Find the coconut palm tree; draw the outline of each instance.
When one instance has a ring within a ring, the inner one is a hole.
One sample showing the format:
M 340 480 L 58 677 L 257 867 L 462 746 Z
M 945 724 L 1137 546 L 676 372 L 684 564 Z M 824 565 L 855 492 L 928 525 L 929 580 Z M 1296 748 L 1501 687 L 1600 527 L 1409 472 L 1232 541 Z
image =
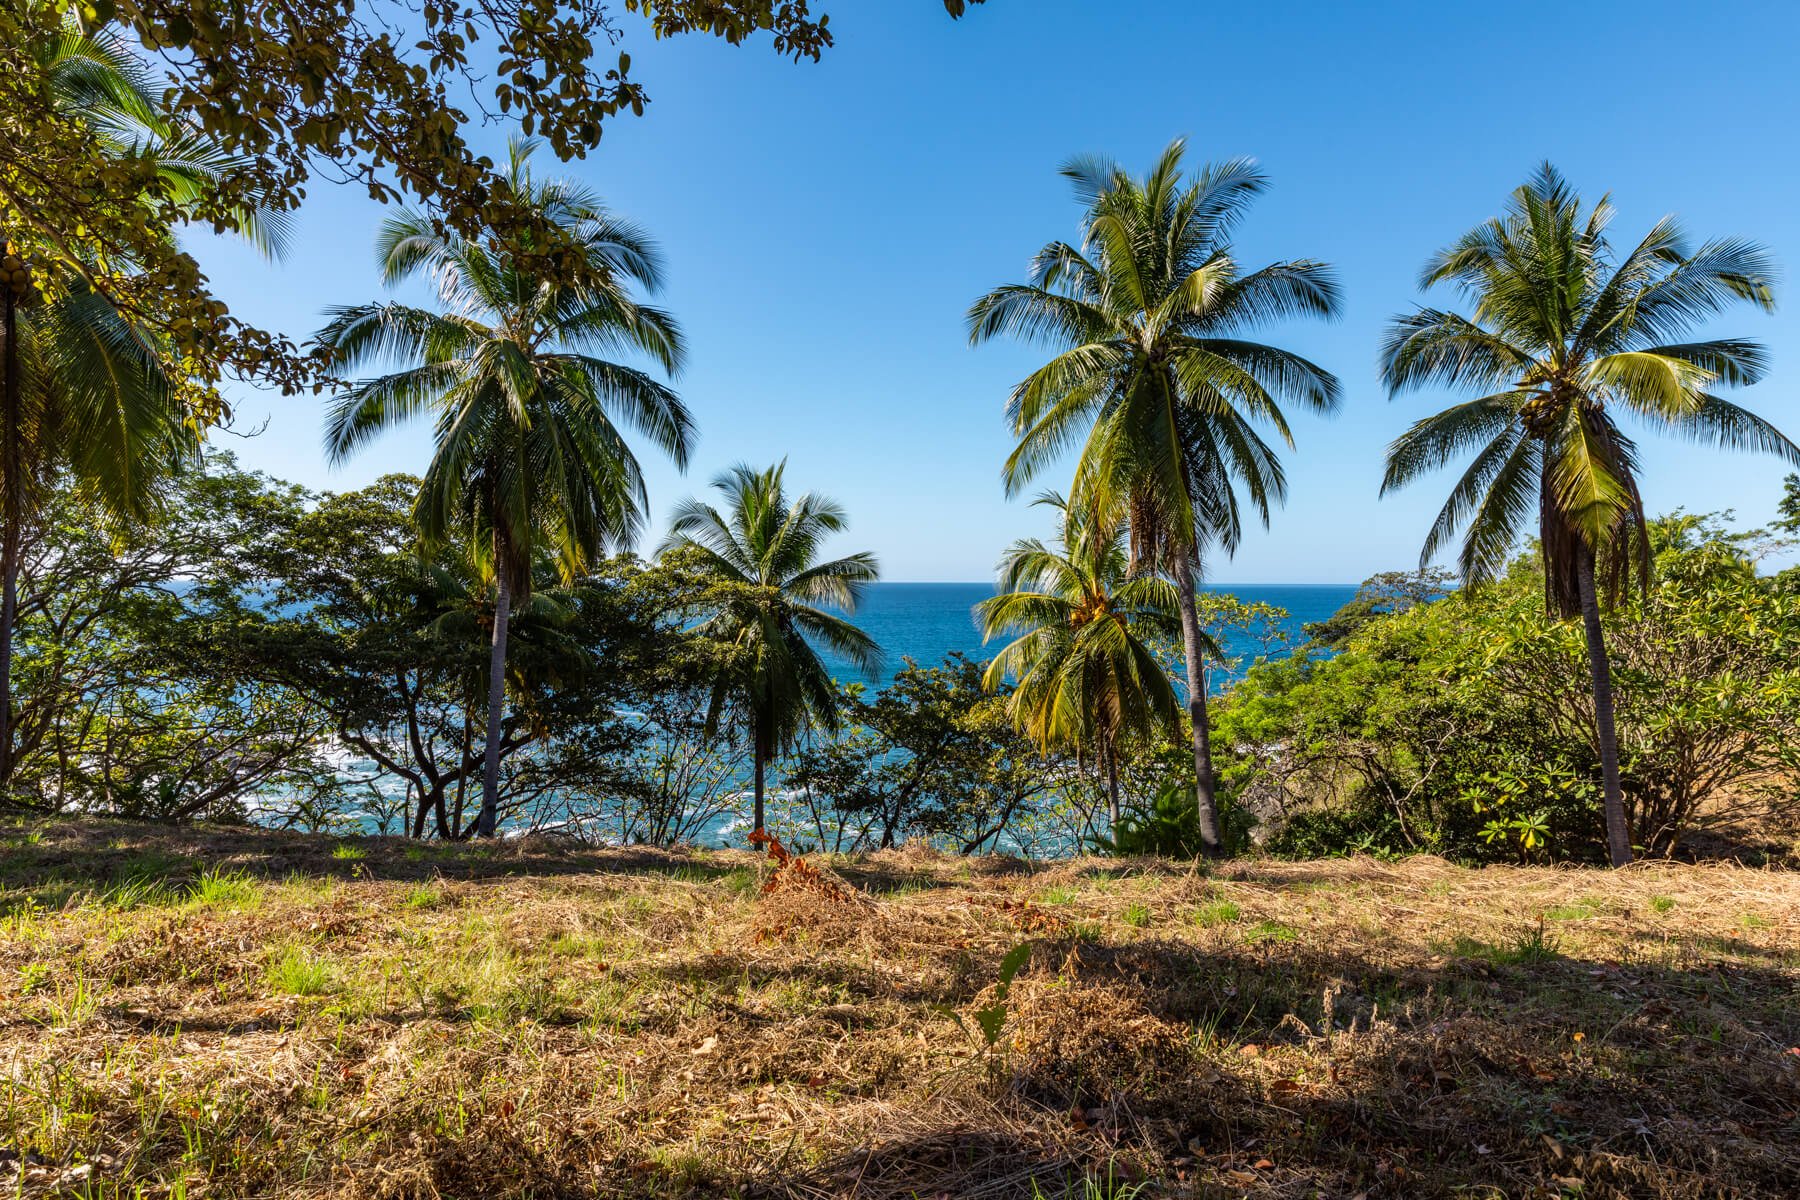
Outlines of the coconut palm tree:
M 1759 246 L 1733 238 L 1691 246 L 1674 218 L 1663 218 L 1623 257 L 1615 254 L 1605 232 L 1614 211 L 1605 199 L 1590 209 L 1548 163 L 1512 194 L 1504 214 L 1473 229 L 1427 262 L 1421 285 L 1451 284 L 1471 304 L 1470 316 L 1426 307 L 1394 319 L 1383 348 L 1383 374 L 1391 393 L 1432 385 L 1482 393 L 1414 424 L 1388 448 L 1383 494 L 1470 453 L 1474 455 L 1426 537 L 1421 561 L 1428 561 L 1463 529 L 1459 566 L 1466 581 L 1477 585 L 1499 573 L 1534 520 L 1541 548 L 1547 609 L 1562 619 L 1582 618 L 1586 634 L 1610 857 L 1615 866 L 1631 861 L 1632 844 L 1621 792 L 1610 676 L 1601 623 L 1596 562 L 1610 562 L 1614 592 L 1634 575 L 1646 582 L 1649 556 L 1635 445 L 1615 420 L 1628 413 L 1647 426 L 1733 449 L 1767 451 L 1800 462 L 1800 450 L 1766 421 L 1716 395 L 1715 387 L 1753 384 L 1764 372 L 1767 357 L 1761 345 L 1740 339 L 1685 340 L 1694 326 L 1737 302 L 1772 309 L 1771 261 Z
M 23 225 L 9 230 L 0 215 L 0 794 L 11 785 L 15 764 L 12 667 L 23 544 L 45 488 L 60 480 L 89 496 L 106 517 L 131 524 L 151 516 L 159 483 L 199 455 L 204 410 L 214 401 L 189 386 L 167 341 L 155 330 L 131 321 L 90 283 L 98 264 L 71 260 L 61 243 Z M 84 31 L 72 13 L 58 32 L 24 48 L 59 116 L 87 128 L 100 154 L 147 163 L 176 212 L 191 211 L 237 160 L 157 107 L 157 84 L 136 55 L 111 30 Z M 246 209 L 238 214 L 240 231 L 268 256 L 279 257 L 288 232 L 282 214 Z M 115 259 L 105 265 L 111 274 L 130 273 L 134 263 Z
M 728 503 L 725 512 L 691 497 L 675 510 L 670 533 L 659 553 L 691 547 L 700 571 L 715 583 L 705 600 L 710 613 L 697 630 L 731 649 L 715 684 L 707 722 L 715 724 L 729 705 L 737 706 L 750 729 L 753 760 L 754 834 L 763 831 L 766 765 L 813 727 L 834 733 L 839 727 L 838 690 L 815 645 L 824 645 L 872 678 L 880 672 L 882 657 L 878 645 L 856 625 L 820 605 L 852 614 L 866 587 L 880 575 L 875 556 L 866 552 L 820 561 L 824 539 L 847 528 L 847 518 L 837 502 L 810 492 L 790 501 L 784 489 L 785 461 L 760 471 L 741 464 L 717 476 L 712 484 Z
M 1052 546 L 1031 538 L 1013 543 L 1000 562 L 998 594 L 976 605 L 975 614 L 985 642 L 999 636 L 1016 635 L 989 663 L 983 681 L 987 690 L 998 691 L 1010 677 L 1016 684 L 1007 704 L 1015 725 L 1045 750 L 1085 754 L 1091 747 L 1107 780 L 1110 822 L 1116 826 L 1120 815 L 1118 759 L 1121 742 L 1131 734 L 1150 736 L 1179 729 L 1181 706 L 1169 677 L 1147 639 L 1180 635 L 1179 603 L 1169 582 L 1159 577 L 1130 574 L 1125 522 L 1099 520 L 1053 492 L 1037 500 L 1060 513 L 1060 534 Z
M 1230 555 L 1241 540 L 1244 501 L 1266 525 L 1270 506 L 1285 495 L 1285 478 L 1276 453 L 1258 431 L 1267 428 L 1292 447 L 1282 401 L 1324 414 L 1335 410 L 1339 386 L 1332 375 L 1293 352 L 1248 339 L 1251 329 L 1275 318 L 1335 315 L 1338 293 L 1328 268 L 1312 259 L 1279 262 L 1245 273 L 1229 248 L 1231 230 L 1268 181 L 1248 160 L 1231 160 L 1183 177 L 1184 141 L 1176 139 L 1141 181 L 1110 161 L 1080 158 L 1063 167 L 1084 207 L 1081 247 L 1053 241 L 1039 252 L 1026 283 L 996 288 L 975 302 L 968 315 L 972 344 L 1005 334 L 1050 346 L 1057 355 L 1014 387 L 1007 412 L 1020 441 L 1003 470 L 1009 495 L 1068 450 L 1080 446 L 1071 500 L 1096 512 L 1124 514 L 1129 524 L 1132 570 L 1158 569 L 1174 582 L 1180 611 L 1202 843 L 1210 855 L 1221 852 L 1210 744 L 1205 651 L 1195 598 L 1206 552 L 1216 548 Z
M 626 422 L 684 467 L 694 437 L 691 417 L 677 394 L 644 370 L 600 357 L 620 350 L 645 355 L 672 377 L 680 368 L 684 342 L 671 316 L 634 298 L 631 284 L 653 292 L 661 283 L 660 255 L 641 229 L 608 213 L 594 194 L 566 182 L 538 180 L 529 169 L 535 142 L 514 141 L 507 175 L 511 187 L 582 248 L 595 282 L 576 287 L 537 279 L 522 271 L 508 252 L 440 231 L 422 214 L 405 211 L 383 222 L 377 252 L 388 285 L 422 276 L 438 285 L 441 312 L 392 301 L 331 309 L 319 339 L 342 370 L 394 365 L 392 372 L 347 382 L 327 413 L 326 449 L 332 461 L 341 461 L 378 433 L 426 413 L 434 416 L 436 443 L 413 513 L 425 546 L 463 540 L 476 547 L 496 591 L 490 650 L 480 836 L 495 833 L 508 626 L 513 607 L 530 595 L 532 563 L 548 557 L 565 579 L 573 579 L 594 556 L 635 538 L 647 500 L 639 464 L 617 422 Z

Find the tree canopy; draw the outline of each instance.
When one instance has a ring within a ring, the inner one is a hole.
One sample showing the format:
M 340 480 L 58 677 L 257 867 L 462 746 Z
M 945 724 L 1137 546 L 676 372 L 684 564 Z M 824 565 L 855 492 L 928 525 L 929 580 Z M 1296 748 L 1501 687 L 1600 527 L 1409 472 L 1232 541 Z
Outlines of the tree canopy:
M 497 242 L 539 274 L 575 281 L 587 270 L 584 258 L 509 185 L 503 169 L 475 145 L 473 132 L 495 121 L 512 122 L 568 160 L 594 149 L 609 119 L 643 112 L 651 91 L 632 73 L 631 40 L 705 33 L 736 45 L 765 33 L 777 54 L 817 60 L 835 41 L 828 14 L 801 0 L 509 0 L 498 3 L 302 0 L 282 4 L 217 6 L 176 0 L 14 0 L 0 8 L 0 233 L 66 265 L 133 319 L 166 333 L 191 371 L 213 381 L 235 371 L 293 390 L 317 386 L 328 356 L 237 320 L 211 289 L 197 262 L 166 235 L 190 220 L 220 230 L 243 230 L 249 211 L 294 211 L 317 182 L 350 183 L 381 201 L 411 200 L 443 235 Z M 84 28 L 128 37 L 142 56 L 142 81 L 188 134 L 205 139 L 234 160 L 199 200 L 168 180 L 147 146 L 127 155 L 106 154 L 109 132 L 69 116 L 38 50 L 61 37 L 71 10 Z M 953 19 L 978 0 L 944 0 Z

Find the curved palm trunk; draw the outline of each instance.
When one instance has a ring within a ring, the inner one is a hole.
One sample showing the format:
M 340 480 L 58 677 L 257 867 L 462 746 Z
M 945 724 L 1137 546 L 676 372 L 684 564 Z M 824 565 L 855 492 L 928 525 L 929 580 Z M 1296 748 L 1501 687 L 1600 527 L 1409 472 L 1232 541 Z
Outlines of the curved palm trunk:
M 490 658 L 489 689 L 486 740 L 484 756 L 482 804 L 478 821 L 478 834 L 482 837 L 493 837 L 496 831 L 500 749 L 504 702 L 506 654 L 512 588 L 503 564 L 498 572 L 497 600 Z
M 1174 572 L 1182 629 L 1196 778 L 1196 806 L 1203 853 L 1211 859 L 1223 854 L 1216 804 L 1216 787 L 1210 745 L 1210 723 L 1205 669 L 1196 604 L 1196 584 L 1192 562 L 1183 556 L 1177 559 Z
M 1615 868 L 1629 864 L 1634 857 L 1622 796 L 1610 672 L 1596 592 L 1594 555 L 1585 545 L 1578 553 L 1577 569 L 1580 607 L 1585 631 L 1595 711 L 1596 733 L 1602 772 L 1606 834 L 1611 863 Z
M 13 643 L 17 614 L 17 592 L 22 534 L 23 500 L 20 455 L 22 389 L 17 341 L 17 302 L 11 288 L 0 284 L 0 303 L 3 307 L 3 328 L 0 332 L 0 356 L 4 359 L 3 376 L 3 451 L 4 493 L 0 535 L 0 670 L 0 803 L 9 798 L 14 774 L 14 750 L 12 674 Z

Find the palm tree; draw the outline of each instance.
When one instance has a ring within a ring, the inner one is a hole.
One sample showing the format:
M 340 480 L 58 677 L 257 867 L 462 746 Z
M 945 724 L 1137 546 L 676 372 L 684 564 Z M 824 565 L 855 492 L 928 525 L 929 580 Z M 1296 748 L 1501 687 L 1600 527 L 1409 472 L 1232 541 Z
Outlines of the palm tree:
M 92 498 L 103 515 L 123 523 L 141 522 L 153 514 L 159 483 L 198 457 L 205 413 L 214 401 L 189 385 L 165 337 L 129 319 L 90 283 L 96 263 L 72 260 L 59 242 L 26 229 L 0 230 L 0 581 L 0 793 L 12 783 L 15 763 L 12 669 L 23 543 L 45 489 L 60 479 Z M 237 160 L 157 107 L 157 83 L 122 39 L 109 30 L 84 31 L 71 13 L 57 33 L 25 48 L 59 116 L 87 128 L 101 154 L 146 163 L 177 212 L 191 211 Z M 288 233 L 282 214 L 249 209 L 238 213 L 240 230 L 269 257 L 279 257 Z M 116 259 L 105 265 L 111 273 L 129 273 L 136 264 Z
M 677 508 L 660 554 L 691 547 L 701 572 L 716 583 L 705 602 L 712 611 L 697 631 L 729 647 L 733 653 L 715 684 L 707 722 L 714 725 L 728 704 L 736 702 L 750 727 L 754 776 L 754 835 L 765 828 L 765 766 L 814 726 L 833 733 L 839 728 L 838 689 L 813 643 L 823 644 L 872 678 L 880 672 L 882 657 L 876 642 L 854 624 L 818 606 L 827 605 L 852 614 L 867 585 L 879 578 L 877 560 L 867 551 L 820 562 L 821 543 L 848 525 L 838 503 L 811 492 L 789 501 L 784 488 L 785 461 L 760 471 L 741 464 L 717 476 L 712 484 L 728 502 L 726 512 L 691 497 Z
M 390 301 L 331 309 L 319 339 L 345 370 L 385 364 L 399 369 L 347 383 L 327 414 L 326 447 L 330 459 L 340 462 L 373 436 L 423 413 L 434 415 L 436 444 L 413 513 L 426 547 L 462 540 L 477 548 L 495 589 L 479 834 L 495 833 L 508 626 L 513 606 L 530 596 L 532 563 L 548 557 L 564 579 L 573 579 L 594 556 L 636 537 L 647 501 L 639 463 L 615 421 L 626 421 L 685 468 L 694 424 L 678 395 L 644 371 L 599 356 L 620 350 L 644 353 L 672 376 L 684 357 L 681 334 L 671 316 L 632 297 L 628 284 L 654 291 L 662 280 L 659 254 L 641 229 L 608 213 L 592 193 L 572 184 L 534 179 L 528 165 L 536 143 L 517 139 L 510 148 L 510 186 L 580 247 L 596 282 L 575 287 L 532 277 L 507 252 L 443 232 L 421 213 L 403 212 L 383 222 L 377 253 L 388 285 L 421 276 L 437 283 L 443 312 Z
M 1647 582 L 1649 556 L 1635 445 L 1614 421 L 1624 411 L 1650 426 L 1734 449 L 1767 451 L 1800 462 L 1800 449 L 1762 419 L 1716 395 L 1712 388 L 1753 383 L 1765 372 L 1766 354 L 1759 344 L 1737 339 L 1682 341 L 1695 325 L 1738 301 L 1772 309 L 1771 263 L 1761 247 L 1731 238 L 1690 247 L 1677 221 L 1664 217 L 1623 258 L 1615 256 L 1605 232 L 1613 210 L 1605 199 L 1588 211 L 1561 175 L 1547 164 L 1513 194 L 1504 214 L 1475 228 L 1428 262 L 1421 286 L 1450 283 L 1473 305 L 1471 316 L 1426 307 L 1395 319 L 1384 344 L 1383 373 L 1391 394 L 1426 385 L 1465 388 L 1483 393 L 1414 424 L 1388 448 L 1383 494 L 1472 452 L 1472 459 L 1427 535 L 1421 561 L 1431 560 L 1460 527 L 1465 532 L 1458 565 L 1466 581 L 1476 585 L 1499 574 L 1535 515 L 1544 571 L 1546 608 L 1563 619 L 1582 618 L 1587 641 L 1610 857 L 1615 866 L 1631 861 L 1632 845 L 1620 784 L 1610 676 L 1600 617 L 1596 561 L 1610 562 L 1614 593 L 1634 575 Z
M 972 344 L 1006 334 L 1054 347 L 1057 355 L 1014 387 L 1007 411 L 1020 441 L 1003 470 L 1008 494 L 1016 494 L 1037 472 L 1080 442 L 1072 500 L 1097 512 L 1126 514 L 1133 570 L 1159 569 L 1174 582 L 1181 618 L 1201 838 L 1208 855 L 1221 853 L 1210 745 L 1204 641 L 1195 600 L 1205 552 L 1213 546 L 1232 554 L 1242 538 L 1241 484 L 1252 510 L 1266 525 L 1271 504 L 1285 495 L 1285 478 L 1275 451 L 1257 432 L 1269 428 L 1292 447 L 1281 400 L 1324 414 L 1335 410 L 1339 388 L 1334 376 L 1292 352 L 1247 339 L 1249 329 L 1274 318 L 1335 315 L 1338 293 L 1328 268 L 1313 260 L 1282 261 L 1244 274 L 1230 251 L 1229 233 L 1267 181 L 1247 159 L 1212 165 L 1183 180 L 1184 141 L 1176 139 L 1142 181 L 1110 161 L 1080 158 L 1063 167 L 1085 209 L 1081 248 L 1054 241 L 1039 251 L 1027 283 L 996 288 L 972 305 L 968 317 Z
M 1015 542 L 1000 562 L 999 594 L 976 605 L 976 619 L 985 640 L 1017 634 L 989 663 L 983 681 L 987 690 L 998 691 L 1010 676 L 1016 683 L 1008 704 L 1015 725 L 1044 749 L 1083 752 L 1092 747 L 1107 778 L 1110 822 L 1116 826 L 1120 816 L 1118 762 L 1120 745 L 1127 736 L 1177 730 L 1181 706 L 1171 682 L 1147 638 L 1176 636 L 1180 630 L 1179 603 L 1169 582 L 1158 577 L 1130 574 L 1124 522 L 1098 520 L 1051 492 L 1038 500 L 1061 515 L 1060 535 L 1053 546 L 1032 538 Z

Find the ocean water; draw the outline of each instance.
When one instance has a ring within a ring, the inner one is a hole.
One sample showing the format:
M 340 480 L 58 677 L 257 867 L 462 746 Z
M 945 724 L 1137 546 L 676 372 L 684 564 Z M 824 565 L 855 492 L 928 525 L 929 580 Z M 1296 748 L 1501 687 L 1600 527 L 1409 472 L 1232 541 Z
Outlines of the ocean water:
M 947 654 L 957 650 L 978 661 L 992 656 L 1004 643 L 997 641 L 984 647 L 971 612 L 975 604 L 995 594 L 991 583 L 915 583 L 893 582 L 873 584 L 851 619 L 880 644 L 886 656 L 882 676 L 871 683 L 884 687 L 910 658 L 922 666 L 937 666 Z M 1265 602 L 1289 613 L 1282 625 L 1295 646 L 1304 640 L 1301 625 L 1325 619 L 1354 596 L 1357 584 L 1239 584 L 1210 586 L 1209 591 L 1229 593 L 1246 602 Z M 860 673 L 849 663 L 826 653 L 826 661 L 840 681 L 861 680 Z M 1247 656 L 1253 648 L 1226 642 L 1227 653 Z M 1224 673 L 1215 671 L 1212 683 L 1217 687 L 1229 682 Z

